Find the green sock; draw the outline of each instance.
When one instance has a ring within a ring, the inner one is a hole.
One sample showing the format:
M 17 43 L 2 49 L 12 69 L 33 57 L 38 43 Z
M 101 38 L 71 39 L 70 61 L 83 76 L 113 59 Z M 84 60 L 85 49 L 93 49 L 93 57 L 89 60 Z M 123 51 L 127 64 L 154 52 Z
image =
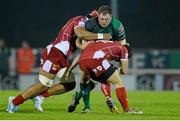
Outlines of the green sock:
M 86 91 L 85 92 L 86 88 L 87 87 L 83 87 L 87 85 L 85 84 L 80 83 L 80 91 L 78 92 L 76 92 L 75 100 L 78 104 L 79 102 L 79 101 Z
M 81 84 L 80 87 L 83 99 L 84 104 L 84 108 L 89 108 L 90 110 L 90 87 L 89 83 L 87 84 Z
M 81 89 L 79 92 L 76 92 L 75 100 L 77 103 L 78 105 L 80 98 L 81 100 L 82 94 Z

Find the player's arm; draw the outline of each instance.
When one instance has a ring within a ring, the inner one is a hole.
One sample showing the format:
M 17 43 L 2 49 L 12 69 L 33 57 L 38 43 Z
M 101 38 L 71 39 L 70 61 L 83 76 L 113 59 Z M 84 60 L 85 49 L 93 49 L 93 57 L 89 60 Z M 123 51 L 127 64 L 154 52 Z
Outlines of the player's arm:
M 71 65 L 66 72 L 65 77 L 66 80 L 68 80 L 70 72 L 72 72 L 73 69 L 78 65 L 78 61 L 80 56 L 76 56 L 78 57 L 75 57 Z
M 83 40 L 79 38 L 77 38 L 76 41 L 76 45 L 78 48 L 83 50 L 88 44 L 93 42 L 95 41 L 89 41 Z
M 127 45 L 129 43 L 127 43 L 125 30 L 123 25 L 117 18 L 113 17 L 112 23 L 115 31 L 116 39 L 118 40 L 115 40 L 119 42 L 123 45 Z
M 116 40 L 122 44 L 122 45 L 126 45 L 127 44 L 125 31 L 123 25 L 121 23 L 117 31 L 118 35 L 118 40 Z
M 74 59 L 71 65 L 68 69 L 65 75 L 65 77 L 68 81 L 69 73 L 78 65 L 78 61 L 80 56 L 78 56 L 75 58 Z M 79 38 L 77 38 L 76 41 L 76 46 L 81 49 L 83 49 L 90 43 L 94 41 L 86 41 Z
M 80 49 L 83 49 L 82 44 L 82 39 L 78 38 L 77 38 L 75 42 L 76 42 L 76 47 Z
M 116 41 L 120 42 L 122 45 L 126 45 L 127 43 L 126 38 L 122 39 L 121 41 L 121 39 Z
M 78 38 L 90 41 L 92 40 L 103 39 L 107 40 L 111 39 L 111 35 L 107 33 L 102 34 L 104 33 L 95 33 L 87 31 L 84 27 L 78 26 L 80 27 L 77 27 L 75 28 L 75 32 L 78 37 Z
M 78 65 L 78 61 L 80 56 L 79 55 L 75 58 L 74 59 L 69 69 L 69 71 L 71 71 Z
M 128 72 L 128 59 L 121 59 L 120 66 L 119 70 L 121 74 L 127 74 Z
M 129 54 L 128 56 L 129 53 L 128 48 L 126 46 L 122 46 L 121 53 L 120 66 L 119 65 L 120 69 L 120 73 L 123 74 L 127 74 L 128 72 L 128 58 Z

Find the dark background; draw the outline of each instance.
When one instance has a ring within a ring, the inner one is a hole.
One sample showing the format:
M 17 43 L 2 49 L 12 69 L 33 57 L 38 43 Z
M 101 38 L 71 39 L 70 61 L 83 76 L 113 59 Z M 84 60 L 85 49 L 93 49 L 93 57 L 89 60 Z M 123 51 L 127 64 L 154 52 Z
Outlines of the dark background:
M 25 40 L 29 41 L 32 47 L 38 47 L 42 48 L 49 44 L 50 42 L 54 40 L 60 29 L 68 20 L 70 18 L 77 15 L 85 15 L 92 10 L 104 4 L 110 5 L 110 0 L 0 0 L 0 38 L 5 38 L 6 42 L 9 47 L 20 47 L 21 40 Z M 118 0 L 118 4 L 119 8 L 118 11 L 120 20 L 125 27 L 127 38 L 133 47 L 138 48 L 149 48 L 176 49 L 180 48 L 180 0 Z

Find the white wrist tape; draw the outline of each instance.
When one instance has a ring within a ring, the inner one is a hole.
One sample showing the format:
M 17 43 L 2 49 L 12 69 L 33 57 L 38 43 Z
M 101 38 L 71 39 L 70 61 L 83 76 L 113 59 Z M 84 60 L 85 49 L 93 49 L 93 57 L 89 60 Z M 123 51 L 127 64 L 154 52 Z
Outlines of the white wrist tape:
M 110 33 L 110 39 L 112 39 L 112 35 Z
M 97 39 L 103 39 L 103 34 L 101 33 L 97 33 L 98 36 Z

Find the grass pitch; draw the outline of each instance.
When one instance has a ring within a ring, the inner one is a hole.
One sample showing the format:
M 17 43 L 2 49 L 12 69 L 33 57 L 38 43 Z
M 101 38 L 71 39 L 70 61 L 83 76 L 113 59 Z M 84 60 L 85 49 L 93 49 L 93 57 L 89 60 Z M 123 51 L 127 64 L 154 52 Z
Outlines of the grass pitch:
M 107 106 L 106 107 L 105 99 L 101 91 L 93 91 L 91 94 L 91 113 L 89 114 L 80 114 L 81 109 L 83 108 L 83 104 L 81 100 L 81 102 L 78 106 L 75 112 L 71 113 L 67 113 L 67 107 L 69 103 L 71 100 L 72 95 L 72 91 L 64 94 L 47 98 L 43 104 L 44 112 L 39 112 L 35 110 L 33 102 L 30 100 L 19 106 L 20 110 L 14 114 L 10 114 L 5 111 L 8 101 L 8 97 L 12 95 L 16 95 L 20 92 L 16 91 L 0 91 L 0 119 L 3 120 L 48 120 L 52 119 L 57 120 L 79 120 L 77 119 L 84 120 L 127 120 L 142 120 L 140 119 L 149 120 L 154 120 L 159 119 L 164 120 L 166 119 L 171 120 L 175 120 L 173 119 L 179 120 L 180 118 L 180 92 L 157 92 L 145 91 L 127 92 L 130 107 L 141 110 L 145 113 L 141 115 L 128 115 L 122 114 L 122 109 L 116 97 L 115 92 L 112 92 L 112 96 L 117 106 L 121 112 L 118 114 L 114 114 L 110 113 Z

